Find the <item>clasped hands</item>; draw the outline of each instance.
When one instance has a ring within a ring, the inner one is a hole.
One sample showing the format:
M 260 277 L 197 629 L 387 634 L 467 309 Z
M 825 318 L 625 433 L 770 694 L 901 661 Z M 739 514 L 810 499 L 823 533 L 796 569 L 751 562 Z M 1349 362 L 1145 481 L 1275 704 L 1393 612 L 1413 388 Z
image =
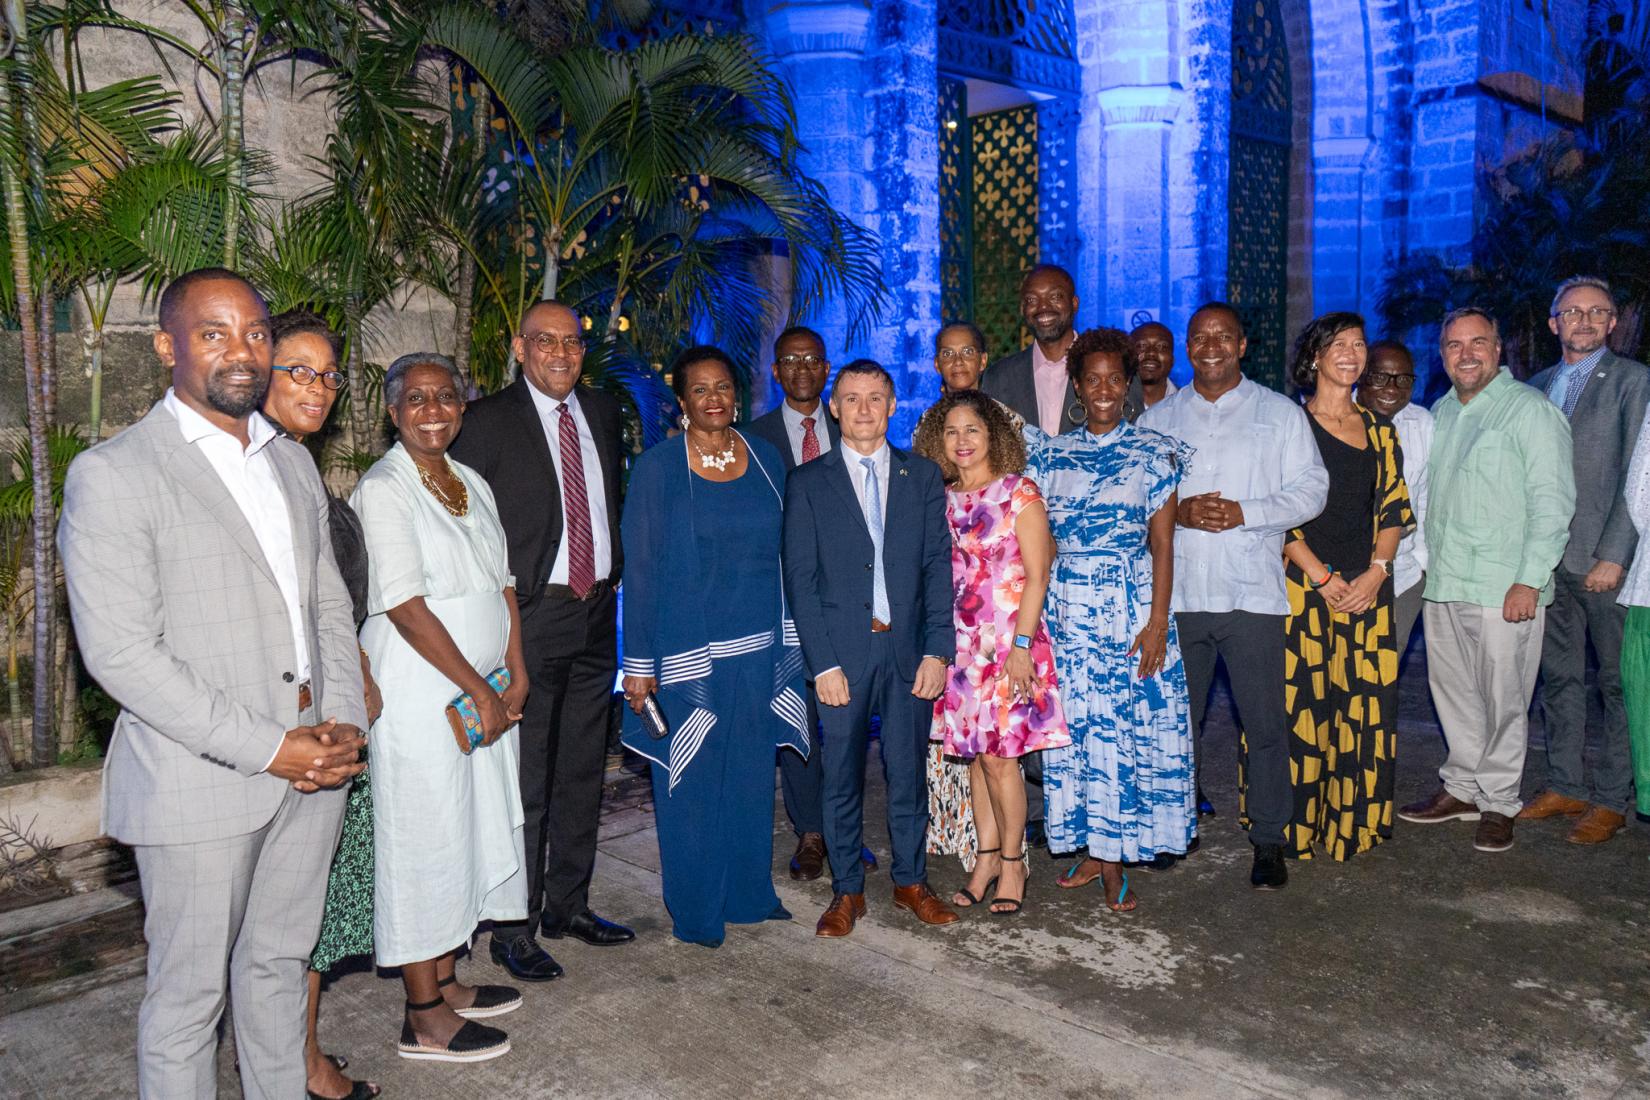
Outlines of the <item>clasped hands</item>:
M 311 793 L 324 788 L 336 787 L 359 774 L 366 766 L 359 759 L 361 749 L 365 746 L 366 736 L 356 725 L 329 719 L 321 723 L 297 727 L 287 731 L 274 759 L 266 769 L 268 773 L 286 781 L 301 792 Z
M 1317 589 L 1332 611 L 1351 615 L 1362 613 L 1374 605 L 1387 575 L 1384 570 L 1376 566 L 1372 566 L 1363 573 L 1349 581 L 1339 573 L 1334 574 Z
M 1176 521 L 1179 526 L 1209 532 L 1221 532 L 1243 526 L 1245 521 L 1241 505 L 1236 501 L 1223 499 L 1218 490 L 1183 498 L 1176 506 Z

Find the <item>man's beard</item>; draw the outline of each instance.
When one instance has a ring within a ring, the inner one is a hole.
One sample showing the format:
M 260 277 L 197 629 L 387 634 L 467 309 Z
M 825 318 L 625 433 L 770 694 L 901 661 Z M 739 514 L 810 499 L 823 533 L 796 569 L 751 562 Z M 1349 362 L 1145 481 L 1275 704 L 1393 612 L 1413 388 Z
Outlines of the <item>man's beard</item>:
M 1034 324 L 1028 325 L 1037 341 L 1048 343 L 1060 340 L 1071 330 L 1070 322 L 1058 322 L 1046 328 L 1040 328 Z
M 269 384 L 269 376 L 265 375 L 259 383 L 256 379 L 250 388 L 243 389 L 232 386 L 224 378 L 230 372 L 226 371 L 213 373 L 207 380 L 206 391 L 207 403 L 215 410 L 228 416 L 239 418 L 247 416 L 261 406 Z

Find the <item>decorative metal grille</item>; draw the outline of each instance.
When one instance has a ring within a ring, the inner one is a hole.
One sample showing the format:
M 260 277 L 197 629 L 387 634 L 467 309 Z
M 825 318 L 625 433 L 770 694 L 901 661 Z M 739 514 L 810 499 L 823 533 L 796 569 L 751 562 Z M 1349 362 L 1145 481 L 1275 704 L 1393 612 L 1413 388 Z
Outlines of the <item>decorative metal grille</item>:
M 937 13 L 940 64 L 947 71 L 995 80 L 1023 87 L 1075 92 L 1080 86 L 1080 71 L 1075 59 L 1075 23 L 1072 0 L 940 0 Z
M 1239 0 L 1233 17 L 1230 155 L 1228 183 L 1228 299 L 1243 318 L 1248 342 L 1245 371 L 1253 379 L 1282 390 L 1287 347 L 1286 314 L 1291 106 L 1288 55 L 1278 0 Z
M 941 299 L 942 321 L 969 319 L 973 316 L 973 246 L 971 161 L 970 148 L 971 121 L 967 114 L 967 91 L 965 82 L 942 75 L 939 79 L 939 167 L 940 183 Z
M 1035 107 L 1026 106 L 973 117 L 971 131 L 973 207 L 972 215 L 974 298 L 974 322 L 983 332 L 995 355 L 1020 348 L 1027 340 L 1019 314 L 1018 289 L 1023 272 L 1039 261 L 1039 189 L 1038 116 Z

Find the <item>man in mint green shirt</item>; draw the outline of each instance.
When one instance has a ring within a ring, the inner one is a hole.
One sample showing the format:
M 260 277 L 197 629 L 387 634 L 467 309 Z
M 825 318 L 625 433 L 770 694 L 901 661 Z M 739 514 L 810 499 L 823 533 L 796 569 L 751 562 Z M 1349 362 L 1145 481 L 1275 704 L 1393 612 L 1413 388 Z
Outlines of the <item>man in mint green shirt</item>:
M 1490 314 L 1471 307 L 1450 312 L 1442 327 L 1439 349 L 1454 389 L 1434 407 L 1436 432 L 1428 463 L 1430 495 L 1425 537 L 1429 563 L 1423 610 L 1431 691 L 1448 746 L 1448 758 L 1439 772 L 1443 787 L 1429 799 L 1403 807 L 1398 816 L 1415 824 L 1478 820 L 1474 848 L 1488 853 L 1510 849 L 1527 744 L 1527 714 L 1539 667 L 1546 605 L 1553 599 L 1553 572 L 1567 544 L 1575 500 L 1570 426 L 1557 406 L 1502 368 L 1499 329 Z

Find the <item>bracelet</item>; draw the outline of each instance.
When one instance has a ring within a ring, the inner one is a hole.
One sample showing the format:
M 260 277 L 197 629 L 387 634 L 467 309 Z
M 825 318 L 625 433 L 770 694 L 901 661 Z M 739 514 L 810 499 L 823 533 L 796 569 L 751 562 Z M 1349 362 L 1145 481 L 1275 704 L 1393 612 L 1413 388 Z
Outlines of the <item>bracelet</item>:
M 1326 574 L 1320 579 L 1315 581 L 1308 577 L 1308 583 L 1313 590 L 1318 590 L 1325 586 L 1336 574 L 1336 570 L 1331 566 L 1326 566 Z

